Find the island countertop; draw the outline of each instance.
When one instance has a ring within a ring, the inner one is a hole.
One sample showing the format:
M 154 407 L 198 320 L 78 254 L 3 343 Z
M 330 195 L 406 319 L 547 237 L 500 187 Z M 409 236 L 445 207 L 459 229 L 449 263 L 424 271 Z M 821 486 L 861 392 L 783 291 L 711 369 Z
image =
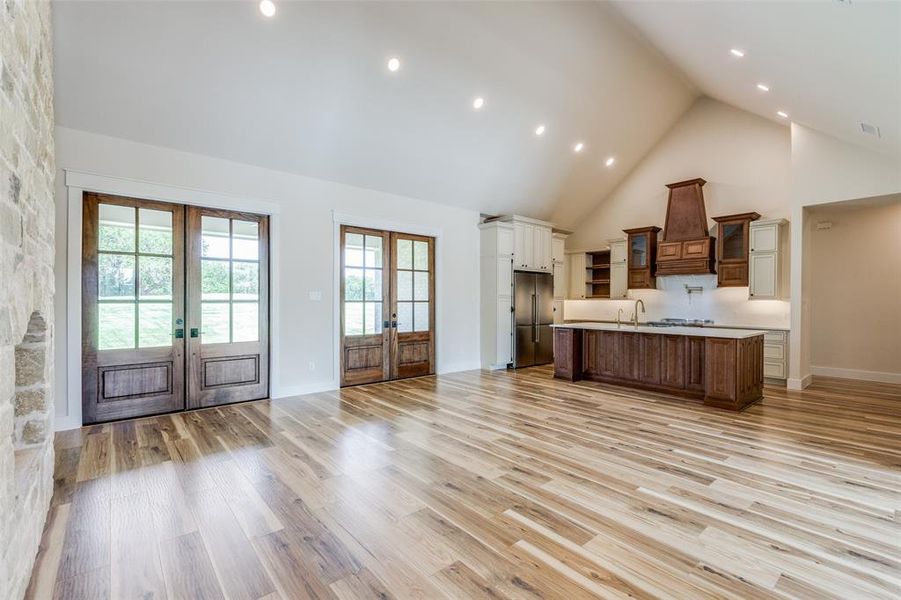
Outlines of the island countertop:
M 677 335 L 710 338 L 737 339 L 744 339 L 766 334 L 764 330 L 693 327 L 685 326 L 659 327 L 644 325 L 635 326 L 629 323 L 623 323 L 620 327 L 613 323 L 591 322 L 574 322 L 551 325 L 556 328 L 567 329 L 578 329 L 640 333 L 664 335 Z

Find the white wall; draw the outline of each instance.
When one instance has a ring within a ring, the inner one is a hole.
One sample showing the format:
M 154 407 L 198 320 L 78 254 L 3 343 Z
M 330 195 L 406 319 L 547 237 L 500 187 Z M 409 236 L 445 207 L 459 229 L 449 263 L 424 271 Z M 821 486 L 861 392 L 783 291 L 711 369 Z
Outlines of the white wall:
M 851 202 L 818 206 L 807 214 L 812 226 L 810 230 L 811 370 L 814 374 L 842 376 L 901 383 L 901 313 L 898 309 L 901 296 L 901 194 L 875 202 Z
M 567 249 L 590 250 L 605 247 L 608 239 L 624 236 L 622 229 L 651 225 L 664 226 L 668 191 L 664 184 L 700 177 L 708 182 L 703 188 L 708 218 L 756 210 L 765 219 L 790 217 L 790 192 L 791 142 L 788 128 L 709 98 L 702 98 L 695 103 L 613 193 L 601 203 L 567 240 Z M 720 324 L 788 328 L 790 307 L 787 301 L 749 301 L 747 288 L 716 288 L 715 276 L 670 277 L 658 278 L 658 290 L 631 290 L 630 297 L 644 299 L 648 312 L 643 318 L 654 319 L 664 317 L 709 318 Z M 634 301 L 584 300 L 565 302 L 564 313 L 566 319 L 614 319 L 621 306 L 629 314 Z M 704 287 L 703 293 L 689 297 L 683 288 L 685 284 Z
M 67 364 L 67 318 L 80 319 L 78 311 L 67 305 L 67 279 L 68 241 L 67 228 L 67 191 L 62 170 L 76 170 L 130 180 L 121 183 L 145 190 L 144 181 L 184 189 L 186 197 L 206 192 L 208 197 L 221 197 L 225 206 L 240 205 L 243 200 L 272 205 L 278 213 L 272 221 L 278 230 L 273 249 L 273 322 L 279 338 L 273 356 L 272 396 L 285 396 L 338 387 L 334 299 L 336 279 L 333 212 L 352 215 L 359 221 L 379 226 L 393 224 L 401 230 L 431 233 L 438 236 L 436 256 L 437 369 L 440 373 L 479 368 L 479 311 L 478 268 L 479 244 L 477 212 L 296 175 L 65 128 L 56 127 L 57 200 L 56 274 L 57 362 L 56 390 L 58 423 L 61 429 L 80 426 L 80 395 L 67 369 L 80 369 L 80 364 Z M 310 301 L 309 291 L 322 291 L 322 301 Z
M 792 228 L 791 246 L 801 250 L 791 255 L 791 296 L 794 300 L 791 310 L 791 331 L 788 387 L 796 389 L 806 387 L 810 381 L 811 347 L 811 267 L 809 263 L 811 234 L 809 210 L 813 206 L 892 194 L 901 192 L 901 165 L 897 160 L 845 142 L 799 124 L 793 122 L 791 138 L 792 186 L 791 217 L 796 226 Z

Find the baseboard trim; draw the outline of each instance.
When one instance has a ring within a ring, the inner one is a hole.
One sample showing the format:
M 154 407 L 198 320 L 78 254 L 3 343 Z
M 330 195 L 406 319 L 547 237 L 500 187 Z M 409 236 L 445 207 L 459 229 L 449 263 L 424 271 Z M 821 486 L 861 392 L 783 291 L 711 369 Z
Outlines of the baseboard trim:
M 901 373 L 883 372 L 820 366 L 811 366 L 811 373 L 815 375 L 866 381 L 895 384 L 901 384 Z
M 802 390 L 808 387 L 811 383 L 813 375 L 809 374 L 801 378 L 788 378 L 786 381 L 786 388 L 790 390 Z

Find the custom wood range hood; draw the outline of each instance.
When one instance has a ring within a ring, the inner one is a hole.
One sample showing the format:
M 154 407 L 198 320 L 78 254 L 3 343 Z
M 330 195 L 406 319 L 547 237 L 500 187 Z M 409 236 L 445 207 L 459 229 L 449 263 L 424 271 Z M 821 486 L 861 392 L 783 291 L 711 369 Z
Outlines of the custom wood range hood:
M 668 184 L 669 194 L 665 225 L 661 239 L 657 244 L 656 276 L 706 274 L 715 274 L 715 239 L 709 235 L 702 188 L 706 181 L 700 178 Z

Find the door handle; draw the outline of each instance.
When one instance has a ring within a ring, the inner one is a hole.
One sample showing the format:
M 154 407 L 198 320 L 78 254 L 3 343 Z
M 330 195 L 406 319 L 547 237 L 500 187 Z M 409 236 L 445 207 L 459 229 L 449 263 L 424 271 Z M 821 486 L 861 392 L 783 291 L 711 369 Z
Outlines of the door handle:
M 199 329 L 197 328 L 191 328 L 190 331 L 190 336 L 191 338 L 195 338 L 199 337 Z
M 174 337 L 177 339 L 183 339 L 184 337 L 184 329 L 182 328 L 177 328 L 174 333 Z

